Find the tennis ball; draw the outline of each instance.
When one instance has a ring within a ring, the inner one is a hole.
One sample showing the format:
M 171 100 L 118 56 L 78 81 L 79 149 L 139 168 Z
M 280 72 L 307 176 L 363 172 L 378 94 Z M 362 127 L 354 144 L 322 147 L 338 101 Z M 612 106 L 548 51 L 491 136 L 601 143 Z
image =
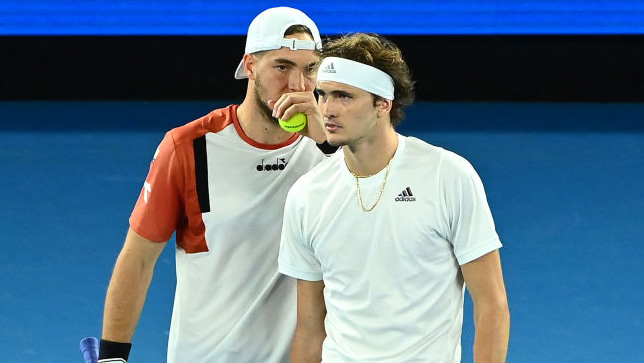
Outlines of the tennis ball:
M 285 120 L 280 119 L 278 120 L 281 127 L 285 130 L 291 132 L 298 132 L 302 130 L 307 124 L 307 116 L 303 113 L 297 113 L 289 119 Z

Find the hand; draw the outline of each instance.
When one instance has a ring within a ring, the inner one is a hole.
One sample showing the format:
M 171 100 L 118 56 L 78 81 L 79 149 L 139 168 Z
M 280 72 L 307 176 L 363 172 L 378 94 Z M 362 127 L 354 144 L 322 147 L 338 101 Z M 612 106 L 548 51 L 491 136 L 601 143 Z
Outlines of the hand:
M 319 111 L 315 97 L 311 91 L 299 92 L 285 93 L 277 101 L 269 100 L 267 105 L 273 109 L 273 117 L 287 120 L 299 112 L 304 113 L 307 118 L 307 126 L 302 130 L 299 133 L 312 139 L 318 143 L 322 143 L 326 140 L 326 136 L 321 113 Z

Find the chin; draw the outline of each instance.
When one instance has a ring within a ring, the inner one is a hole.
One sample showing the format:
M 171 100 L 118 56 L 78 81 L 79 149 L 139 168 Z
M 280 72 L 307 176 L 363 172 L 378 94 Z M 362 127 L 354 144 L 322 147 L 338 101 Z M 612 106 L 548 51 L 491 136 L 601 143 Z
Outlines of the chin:
M 327 143 L 335 147 L 341 147 L 346 145 L 348 141 L 340 138 L 335 138 L 332 136 L 328 134 L 327 135 Z

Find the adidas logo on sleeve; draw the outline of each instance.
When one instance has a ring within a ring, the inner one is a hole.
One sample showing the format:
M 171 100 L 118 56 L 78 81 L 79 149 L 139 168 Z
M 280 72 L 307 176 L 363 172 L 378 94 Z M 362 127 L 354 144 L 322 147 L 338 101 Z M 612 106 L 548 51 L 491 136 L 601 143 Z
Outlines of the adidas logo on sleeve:
M 395 201 L 400 202 L 398 201 L 408 202 L 412 202 L 416 201 L 416 198 L 414 197 L 410 187 L 406 187 L 395 199 Z

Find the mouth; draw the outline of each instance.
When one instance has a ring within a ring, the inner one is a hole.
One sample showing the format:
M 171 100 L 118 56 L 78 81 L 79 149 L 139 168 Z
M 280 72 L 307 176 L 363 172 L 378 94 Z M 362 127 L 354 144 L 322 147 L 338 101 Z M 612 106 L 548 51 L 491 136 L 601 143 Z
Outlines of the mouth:
M 326 131 L 331 132 L 333 132 L 338 130 L 342 127 L 332 122 L 325 122 L 324 126 L 325 126 Z

